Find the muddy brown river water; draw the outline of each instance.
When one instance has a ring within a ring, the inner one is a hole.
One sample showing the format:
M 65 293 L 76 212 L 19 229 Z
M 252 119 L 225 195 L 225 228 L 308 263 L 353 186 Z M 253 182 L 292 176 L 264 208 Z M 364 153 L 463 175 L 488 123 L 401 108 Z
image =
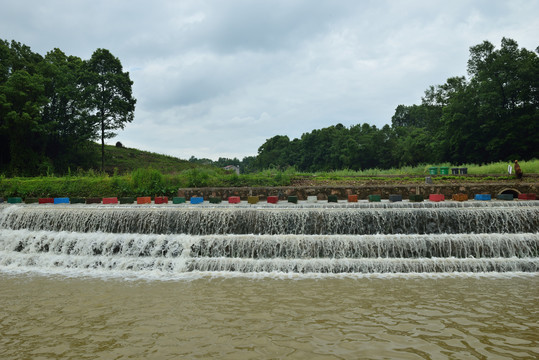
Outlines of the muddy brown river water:
M 0 358 L 11 359 L 126 359 L 130 358 L 163 359 L 494 359 L 539 358 L 539 278 L 534 273 L 506 275 L 407 275 L 327 276 L 305 277 L 290 275 L 239 276 L 201 275 L 188 279 L 172 281 L 107 279 L 26 274 L 0 274 Z

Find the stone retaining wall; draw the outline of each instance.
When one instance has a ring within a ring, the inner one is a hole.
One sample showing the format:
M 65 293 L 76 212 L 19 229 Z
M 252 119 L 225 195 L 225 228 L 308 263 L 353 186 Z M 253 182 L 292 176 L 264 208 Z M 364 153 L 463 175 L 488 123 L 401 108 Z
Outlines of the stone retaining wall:
M 490 194 L 494 199 L 498 194 L 511 192 L 515 195 L 522 193 L 537 193 L 537 183 L 520 183 L 486 184 L 476 184 L 472 183 L 458 184 L 443 184 L 439 185 L 433 184 L 385 185 L 343 186 L 277 187 L 245 187 L 215 188 L 210 187 L 200 188 L 180 188 L 177 195 L 188 199 L 193 196 L 204 197 L 204 199 L 215 198 L 227 199 L 231 196 L 238 196 L 244 201 L 250 196 L 259 196 L 261 200 L 265 200 L 268 196 L 277 196 L 281 199 L 286 199 L 290 196 L 297 196 L 299 200 L 306 200 L 308 196 L 317 196 L 319 200 L 327 200 L 328 195 L 337 195 L 338 199 L 345 200 L 350 195 L 357 195 L 360 200 L 367 199 L 368 195 L 377 194 L 381 195 L 382 199 L 388 199 L 390 194 L 401 194 L 405 200 L 412 194 L 422 195 L 426 198 L 431 194 L 444 194 L 446 198 L 450 198 L 454 194 L 460 193 L 467 194 L 472 199 L 475 194 Z

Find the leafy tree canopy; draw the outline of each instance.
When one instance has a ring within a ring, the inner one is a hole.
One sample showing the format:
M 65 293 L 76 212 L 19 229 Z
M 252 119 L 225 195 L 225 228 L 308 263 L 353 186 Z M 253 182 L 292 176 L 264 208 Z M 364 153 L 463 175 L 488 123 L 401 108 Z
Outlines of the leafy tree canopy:
M 59 49 L 54 49 L 44 56 L 35 53 L 27 46 L 14 41 L 0 40 L 0 172 L 15 175 L 36 175 L 56 171 L 64 172 L 70 167 L 87 166 L 93 155 L 88 153 L 88 141 L 113 136 L 112 130 L 123 129 L 126 123 L 133 121 L 135 101 L 132 95 L 131 87 L 133 83 L 129 78 L 129 74 L 122 71 L 121 62 L 106 49 L 96 49 L 91 59 L 86 61 L 74 56 L 68 56 Z

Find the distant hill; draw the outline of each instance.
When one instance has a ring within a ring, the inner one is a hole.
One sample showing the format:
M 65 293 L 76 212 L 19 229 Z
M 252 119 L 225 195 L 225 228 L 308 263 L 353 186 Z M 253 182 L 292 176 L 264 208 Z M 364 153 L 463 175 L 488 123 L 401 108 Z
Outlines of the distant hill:
M 109 145 L 105 145 L 105 171 L 110 174 L 116 170 L 121 174 L 141 168 L 152 168 L 158 170 L 164 174 L 172 174 L 193 168 L 211 168 L 212 166 L 197 164 L 171 156 L 125 147 L 120 147 Z M 101 144 L 93 143 L 91 147 L 95 147 L 96 154 L 100 154 L 101 150 Z M 94 168 L 100 168 L 100 156 L 96 156 Z

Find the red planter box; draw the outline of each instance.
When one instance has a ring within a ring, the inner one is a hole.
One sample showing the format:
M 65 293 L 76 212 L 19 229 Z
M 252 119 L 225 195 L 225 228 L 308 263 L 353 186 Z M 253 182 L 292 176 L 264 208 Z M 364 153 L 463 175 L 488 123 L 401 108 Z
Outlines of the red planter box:
M 518 199 L 523 200 L 536 200 L 536 194 L 534 193 L 523 193 L 518 195 Z
M 348 195 L 348 202 L 358 202 L 358 195 Z
M 268 196 L 267 198 L 267 202 L 269 203 L 273 203 L 274 204 L 278 203 L 278 196 Z
M 440 202 L 445 200 L 445 198 L 443 194 L 430 194 L 429 197 L 429 201 L 436 202 Z
M 239 201 L 241 201 L 239 196 L 231 196 L 228 198 L 228 202 L 232 204 L 236 204 L 241 202 Z
M 41 204 L 54 203 L 54 199 L 52 198 L 39 198 L 38 201 L 39 204 Z
M 154 203 L 157 204 L 167 204 L 168 202 L 168 197 L 166 196 L 163 196 L 159 197 L 155 197 Z
M 109 198 L 103 198 L 102 200 L 103 204 L 118 204 L 118 201 L 117 197 L 111 197 Z

